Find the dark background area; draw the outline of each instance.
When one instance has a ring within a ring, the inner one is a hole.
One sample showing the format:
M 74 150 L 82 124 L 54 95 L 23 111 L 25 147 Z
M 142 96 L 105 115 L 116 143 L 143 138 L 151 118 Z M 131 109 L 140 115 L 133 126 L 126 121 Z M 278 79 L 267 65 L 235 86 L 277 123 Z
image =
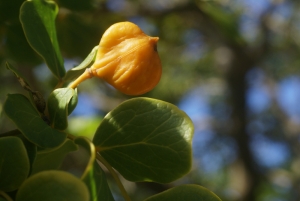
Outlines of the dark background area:
M 300 63 L 300 2 L 295 0 L 227 0 L 205 1 L 177 0 L 108 0 L 56 0 L 60 8 L 56 21 L 59 42 L 67 70 L 79 64 L 99 42 L 102 34 L 111 24 L 122 21 L 131 21 L 140 26 L 146 34 L 159 37 L 158 49 L 163 67 L 162 79 L 154 90 L 144 95 L 176 104 L 190 116 L 195 124 L 194 146 L 194 164 L 191 172 L 182 179 L 171 184 L 163 185 L 158 184 L 125 182 L 126 187 L 134 200 L 139 200 L 172 186 L 184 183 L 196 183 L 208 188 L 216 193 L 225 201 L 300 201 L 300 156 L 299 142 L 300 120 L 300 79 L 299 75 Z M 15 127 L 1 111 L 7 93 L 25 93 L 12 73 L 6 69 L 4 62 L 8 61 L 25 74 L 31 86 L 42 93 L 46 98 L 57 82 L 39 56 L 31 49 L 26 40 L 18 16 L 22 0 L 0 0 L 0 132 L 5 132 Z M 123 95 L 103 82 L 94 78 L 79 86 L 79 104 L 70 118 L 70 132 L 91 137 L 94 130 L 103 116 L 120 103 L 131 97 Z

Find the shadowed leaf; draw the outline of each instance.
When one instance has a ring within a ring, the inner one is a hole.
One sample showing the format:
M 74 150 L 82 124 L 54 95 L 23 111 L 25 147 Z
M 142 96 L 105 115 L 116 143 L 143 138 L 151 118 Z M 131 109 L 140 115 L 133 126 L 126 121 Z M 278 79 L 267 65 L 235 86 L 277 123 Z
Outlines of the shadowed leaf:
M 43 121 L 38 112 L 26 97 L 20 94 L 9 94 L 3 108 L 8 117 L 12 120 L 27 139 L 37 145 L 44 148 L 52 148 L 58 146 L 64 142 L 66 138 L 66 134 L 50 127 L 47 123 Z
M 69 173 L 61 171 L 52 170 L 50 171 L 44 171 L 40 173 L 33 175 L 22 184 L 18 192 L 16 197 L 16 201 L 55 201 L 89 201 L 89 193 L 87 188 L 85 184 L 81 180 Z
M 20 20 L 22 24 L 26 37 L 29 43 L 32 47 L 46 62 L 48 67 L 57 78 L 60 79 L 65 75 L 65 70 L 63 64 L 63 60 L 60 52 L 56 34 L 55 21 L 56 16 L 58 12 L 58 8 L 55 2 L 51 1 L 37 0 L 30 1 L 25 1 L 21 7 L 20 12 Z
M 4 191 L 9 192 L 17 189 L 24 181 L 27 177 L 29 173 L 30 167 L 29 160 L 27 154 L 26 149 L 21 139 L 17 137 L 2 137 L 0 140 L 0 191 Z

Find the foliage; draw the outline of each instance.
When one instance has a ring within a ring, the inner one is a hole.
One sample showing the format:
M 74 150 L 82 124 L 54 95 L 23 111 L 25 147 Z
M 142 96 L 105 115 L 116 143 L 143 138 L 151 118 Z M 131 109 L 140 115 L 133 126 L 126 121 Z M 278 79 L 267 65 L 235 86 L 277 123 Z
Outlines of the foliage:
M 99 163 L 105 166 L 114 178 L 125 200 L 130 200 L 115 170 L 129 181 L 142 181 L 164 183 L 172 182 L 180 178 L 190 170 L 192 161 L 192 153 L 191 146 L 194 129 L 190 118 L 174 105 L 157 99 L 138 97 L 125 101 L 107 114 L 99 124 L 92 141 L 84 137 L 76 137 L 65 130 L 68 126 L 68 117 L 77 105 L 78 99 L 77 90 L 66 86 L 68 82 L 73 81 L 87 68 L 95 61 L 95 48 L 80 65 L 66 72 L 62 60 L 57 40 L 54 20 L 56 16 L 58 8 L 53 1 L 33 0 L 25 1 L 21 7 L 20 18 L 25 35 L 32 48 L 42 57 L 57 80 L 56 86 L 45 101 L 39 92 L 33 90 L 21 73 L 9 63 L 5 66 L 14 73 L 23 88 L 28 92 L 28 96 L 21 94 L 8 94 L 3 107 L 5 114 L 16 124 L 16 130 L 2 134 L 0 138 L 0 199 L 9 201 L 62 200 L 82 201 L 87 200 L 114 200 L 113 193 L 110 189 L 104 171 Z M 204 188 L 196 185 L 182 185 L 148 198 L 145 200 L 180 200 L 183 196 L 185 200 L 220 200 L 216 195 Z M 64 171 L 60 168 L 66 155 L 71 153 L 85 153 L 86 162 L 82 170 L 76 173 Z

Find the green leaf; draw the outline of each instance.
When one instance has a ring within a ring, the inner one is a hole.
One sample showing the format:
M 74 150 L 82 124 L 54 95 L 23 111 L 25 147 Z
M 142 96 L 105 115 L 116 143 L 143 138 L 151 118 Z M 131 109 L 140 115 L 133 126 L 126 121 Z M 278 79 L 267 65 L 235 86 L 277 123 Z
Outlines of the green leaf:
M 31 142 L 21 134 L 20 130 L 19 133 L 20 131 L 20 135 L 17 136 L 22 140 L 27 151 L 27 153 L 30 165 L 30 172 L 32 171 L 32 167 L 35 160 L 36 159 L 37 149 L 36 145 Z
M 25 1 L 22 5 L 20 11 L 20 20 L 22 24 L 24 32 L 29 43 L 36 52 L 44 59 L 48 66 L 48 67 L 57 78 L 60 79 L 65 75 L 65 70 L 63 64 L 63 60 L 60 52 L 56 34 L 55 21 L 56 16 L 58 12 L 58 8 L 55 2 L 51 1 L 37 0 L 33 0 L 31 1 Z
M 31 142 L 26 138 L 24 136 L 21 132 L 20 130 L 16 129 L 6 133 L 8 137 L 9 136 L 15 136 L 21 139 L 22 140 L 27 152 L 27 155 L 29 160 L 30 168 L 30 173 L 32 169 L 32 165 L 36 157 L 37 149 L 36 145 Z
M 46 103 L 43 97 L 40 92 L 33 90 L 28 83 L 22 74 L 15 68 L 10 64 L 7 61 L 6 63 L 6 67 L 14 73 L 22 87 L 29 92 L 30 97 L 32 101 L 35 105 L 39 112 L 44 113 L 45 107 L 46 109 Z
M 66 129 L 68 125 L 68 121 L 67 119 L 69 112 L 68 113 L 69 106 L 70 101 L 71 103 L 70 109 L 73 109 L 74 105 L 74 102 L 71 102 L 71 99 L 75 96 L 75 102 L 76 100 L 77 94 L 75 95 L 75 93 L 74 89 L 70 88 L 58 88 L 53 91 L 50 95 L 48 99 L 48 110 L 50 118 L 51 124 L 54 128 L 61 130 L 62 130 Z
M 48 171 L 44 171 L 40 173 L 33 175 L 22 184 L 16 196 L 16 201 L 55 201 L 89 201 L 89 193 L 87 188 L 85 184 L 81 180 L 69 173 L 61 171 L 53 170 Z
M 24 75 L 17 69 L 8 62 L 6 62 L 6 65 L 7 69 L 13 72 L 19 81 L 22 87 L 27 86 L 30 88 L 30 87 L 27 80 L 26 80 Z
M 90 193 L 90 201 L 114 201 L 112 194 L 108 185 L 104 171 L 101 168 L 95 159 L 95 148 L 92 142 L 88 139 L 84 137 L 79 137 L 75 139 L 75 143 L 81 146 L 86 150 L 87 150 L 90 156 L 90 159 L 83 174 L 81 178 L 84 181 L 88 188 Z
M 4 191 L 9 192 L 17 189 L 24 181 L 27 177 L 29 173 L 30 168 L 29 161 L 25 147 L 21 139 L 17 137 L 2 137 L 0 140 L 0 191 Z
M 104 158 L 128 180 L 133 181 L 151 181 L 163 183 L 171 182 L 181 177 L 189 171 L 191 166 L 192 156 L 191 142 L 194 130 L 192 122 L 188 116 L 174 105 L 163 101 L 147 98 L 134 98 L 123 103 L 106 115 L 98 128 L 94 137 L 93 141 L 97 149 Z
M 33 164 L 33 166 L 32 175 L 42 171 L 49 170 L 55 170 L 59 168 L 61 166 L 62 162 L 67 154 L 71 152 L 75 151 L 78 149 L 76 144 L 71 140 L 66 140 L 62 145 L 53 149 L 49 150 L 47 150 L 39 151 Z
M 41 147 L 46 148 L 53 148 L 58 146 L 64 142 L 66 138 L 66 134 L 50 127 L 47 123 L 43 121 L 39 114 L 30 102 L 26 97 L 20 94 L 9 94 L 5 102 L 3 107 L 5 112 L 10 119 L 14 122 L 19 129 L 28 140 Z
M 205 188 L 198 185 L 190 184 L 185 184 L 187 185 L 183 185 L 172 188 L 163 192 L 150 197 L 143 201 L 193 201 L 221 201 L 221 199 L 212 192 Z
M 95 46 L 90 53 L 81 64 L 76 67 L 73 68 L 68 71 L 63 79 L 65 80 L 63 81 L 72 81 L 76 79 L 78 77 L 84 72 L 86 68 L 91 67 L 94 62 L 97 54 L 98 48 L 98 46 Z

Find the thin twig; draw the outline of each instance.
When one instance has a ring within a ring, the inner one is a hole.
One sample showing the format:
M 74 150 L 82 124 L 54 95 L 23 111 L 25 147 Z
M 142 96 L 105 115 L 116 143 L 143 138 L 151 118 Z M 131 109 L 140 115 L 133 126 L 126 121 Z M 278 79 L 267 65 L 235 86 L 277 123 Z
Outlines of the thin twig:
M 0 191 L 0 196 L 4 197 L 7 201 L 13 201 L 13 199 L 8 195 L 4 192 L 2 191 Z
M 99 154 L 97 154 L 96 157 L 108 170 L 112 175 L 116 182 L 120 190 L 123 197 L 124 197 L 125 201 L 131 201 L 131 200 L 118 176 L 116 172 L 115 171 L 107 161 Z

